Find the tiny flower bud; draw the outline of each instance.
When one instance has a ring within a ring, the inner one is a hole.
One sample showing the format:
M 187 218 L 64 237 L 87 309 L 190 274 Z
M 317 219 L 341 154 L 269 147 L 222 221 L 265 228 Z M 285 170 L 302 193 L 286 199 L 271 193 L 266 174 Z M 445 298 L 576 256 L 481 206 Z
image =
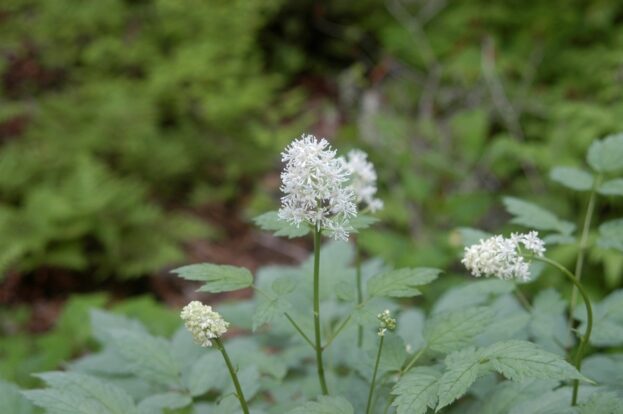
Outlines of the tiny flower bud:
M 376 316 L 380 321 L 380 326 L 378 332 L 378 336 L 384 336 L 387 330 L 394 331 L 396 328 L 396 319 L 392 318 L 390 311 L 386 309 L 386 310 Z

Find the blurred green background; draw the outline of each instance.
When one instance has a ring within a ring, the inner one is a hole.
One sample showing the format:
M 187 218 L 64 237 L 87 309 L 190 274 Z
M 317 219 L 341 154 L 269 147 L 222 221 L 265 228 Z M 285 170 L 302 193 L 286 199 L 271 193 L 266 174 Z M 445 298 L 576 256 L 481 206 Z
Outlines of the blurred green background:
M 250 219 L 279 205 L 279 152 L 302 131 L 328 137 L 341 152 L 358 146 L 368 152 L 379 173 L 380 195 L 386 205 L 376 229 L 359 235 L 365 251 L 396 265 L 427 265 L 450 269 L 445 286 L 464 276 L 453 277 L 462 244 L 458 227 L 473 227 L 498 232 L 509 219 L 500 202 L 502 196 L 519 196 L 549 208 L 569 220 L 581 224 L 587 201 L 586 194 L 571 192 L 547 179 L 554 165 L 583 166 L 585 151 L 593 140 L 623 130 L 623 3 L 617 0 L 507 0 L 363 0 L 359 1 L 209 0 L 106 0 L 77 2 L 68 0 L 4 0 L 0 6 L 0 301 L 0 376 L 29 385 L 31 372 L 49 369 L 89 348 L 83 320 L 89 307 L 110 304 L 118 311 L 134 315 L 168 333 L 177 323 L 177 316 L 160 303 L 178 307 L 189 293 L 165 272 L 175 265 L 202 260 L 256 267 L 271 262 L 291 262 L 301 258 L 308 244 L 274 239 L 255 230 Z M 622 256 L 595 248 L 589 252 L 587 273 L 602 275 L 589 279 L 589 288 L 598 296 L 622 284 Z M 604 197 L 597 205 L 597 222 L 618 216 L 623 202 Z M 555 247 L 551 253 L 572 267 L 576 246 Z M 540 285 L 556 283 L 556 279 L 541 278 Z

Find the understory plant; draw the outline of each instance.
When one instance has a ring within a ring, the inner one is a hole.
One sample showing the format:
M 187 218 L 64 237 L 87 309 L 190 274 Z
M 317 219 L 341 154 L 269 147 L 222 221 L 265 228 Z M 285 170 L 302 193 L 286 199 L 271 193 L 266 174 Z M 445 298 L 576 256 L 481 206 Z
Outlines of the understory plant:
M 395 268 L 373 257 L 362 262 L 348 236 L 369 230 L 375 220 L 358 212 L 359 197 L 353 170 L 326 141 L 305 135 L 288 146 L 283 154 L 282 201 L 280 211 L 263 214 L 256 221 L 260 227 L 282 237 L 313 237 L 314 252 L 300 265 L 262 267 L 254 276 L 246 268 L 210 263 L 191 264 L 173 271 L 182 278 L 203 283 L 198 291 L 216 293 L 253 288 L 252 298 L 214 304 L 215 309 L 195 300 L 182 309 L 183 326 L 169 339 L 154 335 L 138 321 L 99 310 L 91 311 L 91 329 L 102 350 L 69 363 L 66 370 L 37 374 L 47 388 L 21 391 L 7 383 L 0 383 L 1 400 L 25 412 L 33 412 L 28 400 L 51 413 L 246 413 L 333 414 L 375 413 L 422 414 L 427 413 L 617 413 L 623 405 L 623 355 L 616 352 L 623 344 L 623 290 L 616 290 L 603 299 L 590 297 L 578 276 L 547 255 L 557 238 L 542 238 L 536 231 L 479 237 L 465 247 L 461 262 L 475 278 L 453 287 L 425 309 L 418 298 L 443 272 L 431 267 Z M 623 169 L 623 144 L 623 134 L 595 142 L 589 151 L 589 164 L 610 174 Z M 538 292 L 531 302 L 522 294 L 522 285 L 533 281 L 542 269 L 542 264 L 552 267 L 567 282 L 563 293 L 551 288 Z M 583 304 L 570 312 L 565 295 L 577 287 Z M 608 232 L 608 246 L 623 250 L 623 232 Z M 537 220 L 538 214 L 525 210 L 526 220 Z M 322 244 L 322 236 L 333 238 Z

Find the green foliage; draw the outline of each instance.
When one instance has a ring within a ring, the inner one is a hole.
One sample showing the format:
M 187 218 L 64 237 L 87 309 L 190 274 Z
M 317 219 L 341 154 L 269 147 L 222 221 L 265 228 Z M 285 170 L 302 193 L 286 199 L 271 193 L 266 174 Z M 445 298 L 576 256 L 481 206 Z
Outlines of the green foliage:
M 202 264 L 189 265 L 171 271 L 184 279 L 190 280 L 207 282 L 197 290 L 199 291 L 212 292 L 213 293 L 236 290 L 251 286 L 253 279 L 251 274 L 247 269 L 226 265 L 217 265 L 204 263 Z
M 562 220 L 552 213 L 543 208 L 531 203 L 512 197 L 505 197 L 503 200 L 507 210 L 513 217 L 512 222 L 526 227 L 541 230 L 557 231 L 563 235 L 569 235 L 575 230 L 575 225 L 567 221 Z
M 555 181 L 571 189 L 579 191 L 585 191 L 590 190 L 593 186 L 594 178 L 591 174 L 579 169 L 571 167 L 555 167 L 550 172 L 550 178 Z
M 434 315 L 427 324 L 424 333 L 428 348 L 435 351 L 443 353 L 449 353 L 469 346 L 477 335 L 485 331 L 485 329 L 492 321 L 493 317 L 491 309 L 484 307 L 473 307 Z
M 594 170 L 600 173 L 609 173 L 616 172 L 623 169 L 623 134 L 617 134 L 606 137 L 602 140 L 594 142 L 590 147 L 587 154 L 587 161 Z
M 98 412 L 114 414 L 135 413 L 135 407 L 131 397 L 123 389 L 90 376 L 76 373 L 50 372 L 37 375 L 50 387 L 48 389 L 27 391 L 23 394 L 37 405 L 43 407 L 48 411 L 55 414 L 65 413 L 69 414 L 89 412 Z
M 421 291 L 415 287 L 430 283 L 437 278 L 441 270 L 429 268 L 405 268 L 401 269 L 393 270 L 374 276 L 367 281 L 367 291 L 369 296 L 404 297 L 410 297 L 420 295 Z
M 277 212 L 273 211 L 262 214 L 254 219 L 255 224 L 263 230 L 272 231 L 275 236 L 284 236 L 290 238 L 295 238 L 304 236 L 310 232 L 309 226 L 304 225 L 298 226 L 298 227 L 283 221 L 278 218 Z
M 391 393 L 397 396 L 393 404 L 397 406 L 397 414 L 425 414 L 428 408 L 435 408 L 437 405 L 440 372 L 434 368 L 428 367 L 416 367 L 397 383 Z
M 330 397 L 320 396 L 317 402 L 308 402 L 303 405 L 302 406 L 288 412 L 290 414 L 353 414 L 354 412 L 352 406 L 348 401 L 341 397 Z
M 272 166 L 274 158 L 260 155 L 265 152 L 274 153 L 301 125 L 296 121 L 290 123 L 292 130 L 283 129 L 283 117 L 293 118 L 301 104 L 298 92 L 282 92 L 286 78 L 278 73 L 266 73 L 260 33 L 279 8 L 280 0 L 207 4 L 199 2 L 182 6 L 167 0 L 132 2 L 113 0 L 74 7 L 71 1 L 61 0 L 52 5 L 30 0 L 20 0 L 1 6 L 8 18 L 2 28 L 3 50 L 12 59 L 0 67 L 4 80 L 0 125 L 24 125 L 0 143 L 0 274 L 10 268 L 26 272 L 45 266 L 110 276 L 134 277 L 156 272 L 169 265 L 183 261 L 182 243 L 211 234 L 205 224 L 186 213 L 194 205 L 236 199 L 250 178 Z M 279 123 L 282 132 L 274 134 Z

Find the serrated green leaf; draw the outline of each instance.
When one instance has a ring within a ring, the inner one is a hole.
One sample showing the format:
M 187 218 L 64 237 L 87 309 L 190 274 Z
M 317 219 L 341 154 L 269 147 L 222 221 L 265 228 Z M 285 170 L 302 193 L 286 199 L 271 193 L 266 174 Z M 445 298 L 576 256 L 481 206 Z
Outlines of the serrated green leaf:
M 590 339 L 590 343 L 597 346 L 606 347 L 618 346 L 623 344 L 623 290 L 617 290 L 609 295 L 602 301 L 593 305 L 593 329 Z M 581 308 L 574 313 L 583 322 L 579 328 L 579 332 L 585 332 L 586 326 L 586 313 L 585 309 Z
M 565 350 L 573 345 L 573 338 L 568 328 L 565 314 L 567 305 L 558 292 L 551 288 L 538 293 L 534 300 L 531 312 L 530 331 L 535 342 L 547 350 L 560 354 L 564 354 Z
M 582 370 L 585 375 L 594 380 L 601 385 L 610 385 L 617 389 L 623 382 L 623 354 L 619 353 L 617 354 L 599 355 L 592 355 L 583 360 Z
M 573 223 L 559 219 L 555 214 L 539 206 L 514 197 L 506 197 L 502 199 L 506 209 L 514 217 L 511 221 L 516 224 L 539 230 L 548 230 L 557 231 L 565 235 L 569 235 L 574 231 L 575 227 Z
M 257 393 L 260 389 L 260 373 L 257 365 L 249 364 L 240 369 L 237 374 L 239 379 L 240 385 L 247 400 L 251 400 Z M 233 383 L 228 382 L 228 388 L 225 392 L 225 394 L 235 393 L 235 389 Z
M 281 277 L 275 280 L 272 284 L 272 290 L 278 295 L 285 295 L 294 291 L 297 285 L 297 281 L 291 277 L 285 276 L 286 277 Z
M 580 414 L 620 414 L 623 409 L 623 400 L 614 392 L 598 392 L 593 394 L 592 394 L 586 402 L 580 405 Z
M 20 392 L 19 388 L 14 384 L 4 381 L 0 379 L 0 413 L 15 414 L 29 414 L 34 413 L 34 407 Z
M 612 220 L 604 223 L 600 225 L 599 230 L 599 237 L 597 241 L 598 246 L 608 249 L 608 248 L 617 250 L 623 252 L 623 218 Z
M 450 404 L 455 400 L 461 397 L 477 379 L 480 368 L 481 358 L 478 352 L 471 348 L 448 355 L 445 360 L 446 368 L 443 374 L 439 379 L 438 400 L 439 400 L 436 411 Z
M 379 297 L 383 296 L 392 297 L 410 297 L 418 295 L 422 293 L 415 287 L 427 284 L 436 279 L 441 272 L 439 269 L 427 268 L 404 268 L 393 270 L 374 276 L 368 280 L 367 287 L 368 295 L 372 297 L 376 296 Z
M 288 311 L 291 307 L 290 303 L 281 297 L 276 297 L 272 298 L 261 298 L 261 299 L 253 315 L 252 319 L 253 323 L 252 328 L 254 332 L 260 327 L 273 321 L 275 317 L 279 316 Z
M 167 385 L 175 384 L 179 383 L 180 375 L 177 365 L 172 355 L 172 350 L 169 342 L 161 338 L 155 337 L 145 333 L 123 330 L 113 330 L 111 333 L 113 340 L 114 347 L 118 352 L 126 361 L 129 367 L 136 375 L 149 381 Z
M 161 414 L 170 410 L 180 409 L 189 405 L 192 403 L 192 398 L 187 395 L 174 392 L 165 392 L 167 393 L 158 394 L 147 397 L 140 402 L 138 406 L 138 410 L 140 414 Z
M 354 410 L 350 402 L 342 397 L 324 396 L 319 396 L 317 402 L 310 401 L 288 412 L 288 414 L 354 414 Z
M 542 394 L 544 390 L 549 390 L 558 385 L 558 381 L 534 380 L 518 383 L 506 381 L 497 384 L 493 390 L 483 398 L 483 404 L 478 414 L 492 414 L 509 413 L 513 407 L 522 402 L 532 400 Z
M 461 227 L 456 230 L 460 237 L 460 244 L 466 247 L 479 243 L 480 240 L 488 238 L 492 236 L 492 234 L 478 229 L 465 227 Z
M 122 389 L 92 376 L 82 374 L 66 372 L 47 372 L 49 373 L 36 374 L 51 388 L 43 390 L 28 391 L 23 394 L 35 404 L 45 408 L 48 412 L 68 414 L 78 413 L 127 414 L 137 412 L 132 397 Z
M 495 297 L 511 292 L 515 289 L 515 285 L 509 281 L 494 278 L 492 279 L 471 281 L 460 286 L 452 288 L 444 293 L 437 301 L 433 308 L 433 314 L 436 314 L 478 305 L 485 304 Z
M 345 281 L 341 281 L 335 285 L 335 293 L 338 299 L 345 301 L 354 301 L 356 297 L 355 287 L 353 283 Z
M 608 136 L 601 140 L 594 141 L 589 148 L 587 155 L 587 163 L 596 171 L 604 173 L 609 172 L 614 172 L 623 169 L 623 133 L 619 133 Z
M 522 401 L 510 409 L 509 414 L 577 414 L 575 407 L 571 407 L 570 403 L 572 392 L 571 387 L 561 387 L 554 390 L 550 388 L 546 388 L 540 393 L 528 400 Z
M 100 343 L 109 343 L 111 339 L 110 331 L 115 330 L 123 330 L 134 331 L 143 333 L 147 333 L 147 330 L 143 324 L 136 320 L 128 318 L 124 316 L 96 309 L 92 309 L 90 313 L 90 323 L 92 330 L 92 334 Z
M 583 170 L 571 167 L 555 167 L 550 172 L 550 178 L 568 188 L 579 191 L 584 191 L 589 190 L 592 188 L 594 181 L 593 175 Z
M 491 309 L 487 307 L 475 307 L 435 315 L 428 320 L 424 332 L 424 337 L 427 343 L 428 349 L 446 354 L 472 344 L 475 337 L 485 331 L 487 327 L 493 320 L 493 315 Z
M 534 344 L 526 341 L 516 340 L 503 341 L 492 345 L 483 350 L 482 355 L 489 359 L 493 368 L 498 372 L 507 378 L 516 381 L 521 381 L 528 378 L 565 380 L 576 379 L 587 380 L 584 376 L 579 373 L 577 369 L 564 360 L 562 356 L 549 352 L 543 350 Z
M 228 373 L 226 366 L 223 362 L 220 352 L 215 351 L 204 353 L 191 368 L 185 380 L 186 385 L 192 396 L 199 396 L 204 394 L 210 390 L 216 390 L 223 391 L 229 382 Z
M 425 414 L 428 408 L 434 408 L 437 403 L 438 388 L 439 386 L 438 381 L 442 373 L 431 367 L 415 367 L 406 375 L 400 379 L 391 392 L 396 397 L 392 405 L 397 407 L 397 414 Z
M 601 195 L 616 196 L 623 196 L 623 178 L 619 178 L 617 179 L 613 179 L 605 182 L 599 186 L 598 191 Z
M 215 293 L 242 289 L 251 286 L 253 282 L 253 277 L 250 271 L 245 268 L 228 265 L 219 265 L 207 263 L 188 265 L 172 270 L 172 272 L 185 279 L 196 281 L 202 281 L 207 282 L 199 288 L 198 291 Z
M 355 231 L 359 231 L 368 228 L 380 220 L 376 217 L 365 215 L 360 214 L 355 217 L 349 220 L 349 224 Z
M 254 218 L 254 221 L 257 226 L 264 230 L 273 232 L 274 236 L 281 236 L 291 238 L 301 237 L 307 235 L 310 231 L 309 226 L 302 224 L 300 226 L 296 226 L 279 219 L 277 211 L 271 211 Z

